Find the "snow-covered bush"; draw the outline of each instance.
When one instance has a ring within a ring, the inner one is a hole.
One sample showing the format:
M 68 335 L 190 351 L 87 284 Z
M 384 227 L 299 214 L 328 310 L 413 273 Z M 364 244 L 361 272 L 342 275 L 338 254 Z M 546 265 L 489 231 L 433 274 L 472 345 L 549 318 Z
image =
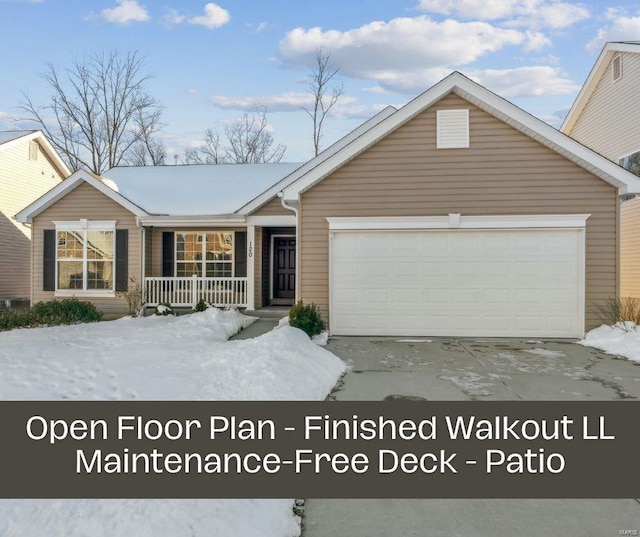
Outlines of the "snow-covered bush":
M 196 312 L 202 312 L 207 310 L 209 306 L 206 303 L 203 299 L 200 299 L 193 309 Z
M 293 327 L 301 329 L 310 337 L 312 337 L 322 332 L 326 329 L 326 325 L 321 316 L 318 306 L 313 303 L 304 305 L 303 301 L 298 301 L 291 309 L 289 315 L 289 324 Z
M 177 315 L 173 308 L 172 307 L 169 303 L 162 303 L 155 307 L 155 309 L 154 314 L 162 316 Z

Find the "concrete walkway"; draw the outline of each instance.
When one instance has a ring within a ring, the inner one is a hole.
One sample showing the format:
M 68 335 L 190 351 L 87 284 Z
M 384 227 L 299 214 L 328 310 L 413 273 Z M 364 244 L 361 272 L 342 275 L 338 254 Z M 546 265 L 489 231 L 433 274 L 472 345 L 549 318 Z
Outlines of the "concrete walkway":
M 407 397 L 431 400 L 603 400 L 640 399 L 640 364 L 606 354 L 565 340 L 545 341 L 432 338 L 389 338 L 341 337 L 331 339 L 327 348 L 351 365 L 351 369 L 329 398 L 335 400 L 390 400 Z M 640 502 L 633 500 L 322 500 L 306 499 L 304 537 L 448 537 L 459 536 L 496 537 L 516 535 L 521 537 L 618 536 L 625 530 L 640 530 Z
M 270 331 L 278 325 L 278 319 L 264 318 L 259 318 L 259 319 L 235 335 L 230 338 L 230 340 L 242 340 L 254 338 L 264 334 Z

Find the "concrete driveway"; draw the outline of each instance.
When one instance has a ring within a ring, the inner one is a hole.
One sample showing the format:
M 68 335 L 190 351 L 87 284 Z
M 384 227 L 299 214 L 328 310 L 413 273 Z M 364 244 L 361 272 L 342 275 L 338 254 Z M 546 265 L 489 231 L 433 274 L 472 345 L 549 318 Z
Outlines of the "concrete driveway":
M 333 400 L 391 400 L 401 398 L 419 398 L 429 400 L 601 400 L 640 399 L 640 364 L 565 340 L 549 341 L 439 338 L 337 337 L 331 339 L 327 348 L 350 364 L 350 371 L 329 397 Z M 307 499 L 304 537 L 447 537 L 460 536 L 495 537 L 517 535 L 521 537 L 542 537 L 640 535 L 640 502 L 635 500 L 319 500 Z

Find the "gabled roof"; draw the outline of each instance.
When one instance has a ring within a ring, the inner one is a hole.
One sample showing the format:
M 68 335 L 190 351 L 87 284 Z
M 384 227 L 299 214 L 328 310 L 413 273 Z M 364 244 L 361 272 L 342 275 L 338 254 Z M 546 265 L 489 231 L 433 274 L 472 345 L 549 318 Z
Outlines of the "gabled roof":
M 328 159 L 336 153 L 347 146 L 356 139 L 382 121 L 397 111 L 393 106 L 387 106 L 381 111 L 310 160 L 301 166 L 292 173 L 275 184 L 245 205 L 239 208 L 236 212 L 240 214 L 249 214 L 255 211 L 270 200 L 286 187 Z
M 310 171 L 283 189 L 283 198 L 289 202 L 299 201 L 299 196 L 340 167 L 406 123 L 450 93 L 454 93 L 481 109 L 494 116 L 577 164 L 617 188 L 620 194 L 631 193 L 640 193 L 640 178 L 634 175 L 554 128 L 480 85 L 458 72 L 454 72 L 363 134 Z
M 236 213 L 237 209 L 301 166 L 302 163 L 268 163 L 260 164 L 179 165 L 130 167 L 114 167 L 104 174 L 104 182 L 120 194 L 140 207 L 150 214 L 180 216 L 207 215 L 226 215 Z
M 634 41 L 629 41 L 625 42 L 607 42 L 596 61 L 565 119 L 562 124 L 560 130 L 565 133 L 570 133 L 581 114 L 584 108 L 590 99 L 604 73 L 614 56 L 620 52 L 625 52 L 640 53 L 640 42 Z
M 40 130 L 17 130 L 13 131 L 0 131 L 0 151 L 6 150 L 20 143 L 32 140 L 36 140 L 57 168 L 60 173 L 63 177 L 68 177 L 71 172 L 50 143 Z
M 86 182 L 123 207 L 128 210 L 137 217 L 149 216 L 144 210 L 105 184 L 100 177 L 83 170 L 79 170 L 57 185 L 31 204 L 17 214 L 15 218 L 18 222 L 25 223 L 31 223 L 35 217 L 72 191 L 83 182 Z

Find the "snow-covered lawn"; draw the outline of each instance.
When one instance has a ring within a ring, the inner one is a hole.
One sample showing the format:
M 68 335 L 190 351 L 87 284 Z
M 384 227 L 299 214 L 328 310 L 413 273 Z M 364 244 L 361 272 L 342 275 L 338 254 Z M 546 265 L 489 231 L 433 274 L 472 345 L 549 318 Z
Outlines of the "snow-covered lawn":
M 613 326 L 603 325 L 587 333 L 584 340 L 578 342 L 579 344 L 597 348 L 611 354 L 616 354 L 635 361 L 640 361 L 640 327 L 630 322 L 620 323 Z
M 80 325 L 22 330 L 0 333 L 0 399 L 20 400 L 319 400 L 326 396 L 344 370 L 344 362 L 311 341 L 299 330 L 284 326 L 257 338 L 241 341 L 225 341 L 254 320 L 235 312 L 210 309 L 204 312 L 180 317 L 153 317 Z M 0 505 L 0 537 L 146 536 L 287 537 L 299 535 L 299 522 L 292 514 L 293 500 L 1 500 Z

